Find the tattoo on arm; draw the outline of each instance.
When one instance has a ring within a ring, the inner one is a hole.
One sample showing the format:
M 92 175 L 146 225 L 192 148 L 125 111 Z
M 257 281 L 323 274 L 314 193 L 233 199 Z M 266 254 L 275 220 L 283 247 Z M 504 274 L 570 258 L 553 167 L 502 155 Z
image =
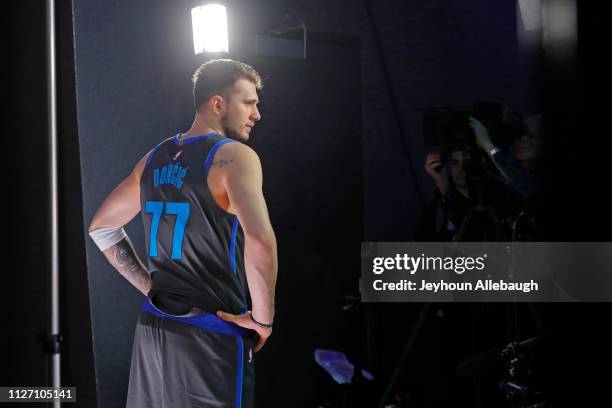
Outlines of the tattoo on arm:
M 225 159 L 220 159 L 216 161 L 213 161 L 212 165 L 214 166 L 223 167 L 232 163 L 233 163 L 234 160 L 232 159 L 227 160 Z
M 151 286 L 151 280 L 149 274 L 136 253 L 130 241 L 127 237 L 111 247 L 104 251 L 106 256 L 109 261 L 117 270 L 124 277 L 141 292 L 146 296 Z

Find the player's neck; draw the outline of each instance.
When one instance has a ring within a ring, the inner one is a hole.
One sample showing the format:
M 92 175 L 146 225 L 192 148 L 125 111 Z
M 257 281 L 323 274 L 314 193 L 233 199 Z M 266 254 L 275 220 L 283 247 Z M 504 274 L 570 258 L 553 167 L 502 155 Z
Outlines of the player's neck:
M 179 138 L 186 138 L 190 137 L 204 135 L 202 134 L 215 133 L 224 134 L 224 133 L 221 127 L 217 125 L 209 123 L 199 118 L 196 118 L 193 123 L 189 130 L 185 132 L 180 134 Z

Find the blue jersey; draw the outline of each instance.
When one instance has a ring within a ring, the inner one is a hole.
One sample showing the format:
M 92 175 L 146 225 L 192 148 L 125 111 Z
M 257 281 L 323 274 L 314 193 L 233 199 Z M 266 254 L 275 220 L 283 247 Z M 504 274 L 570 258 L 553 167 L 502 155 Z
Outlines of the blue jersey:
M 182 300 L 205 311 L 213 313 L 220 310 L 235 314 L 248 310 L 248 294 L 244 264 L 244 235 L 237 217 L 221 208 L 214 199 L 207 184 L 207 175 L 218 149 L 224 144 L 237 141 L 216 133 L 179 139 L 178 135 L 165 140 L 155 147 L 149 155 L 141 178 L 140 190 L 141 210 L 145 233 L 149 269 L 152 273 L 152 286 L 148 296 L 151 300 L 156 294 L 165 294 Z

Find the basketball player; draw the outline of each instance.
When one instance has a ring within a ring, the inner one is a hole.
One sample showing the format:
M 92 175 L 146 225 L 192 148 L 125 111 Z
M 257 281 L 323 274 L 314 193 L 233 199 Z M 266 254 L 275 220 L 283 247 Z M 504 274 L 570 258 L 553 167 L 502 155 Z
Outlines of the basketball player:
M 272 332 L 277 264 L 276 241 L 262 192 L 262 170 L 257 154 L 241 142 L 247 141 L 253 127 L 261 118 L 257 105 L 261 78 L 253 68 L 240 62 L 224 59 L 208 61 L 198 68 L 193 77 L 195 119 L 190 129 L 162 141 L 139 161 L 129 176 L 112 191 L 95 214 L 89 227 L 90 235 L 112 265 L 133 285 L 147 297 L 137 323 L 133 346 L 127 402 L 127 407 L 253 407 L 254 372 L 253 353 L 261 349 Z M 140 211 L 144 223 L 148 268 L 141 262 L 123 228 Z

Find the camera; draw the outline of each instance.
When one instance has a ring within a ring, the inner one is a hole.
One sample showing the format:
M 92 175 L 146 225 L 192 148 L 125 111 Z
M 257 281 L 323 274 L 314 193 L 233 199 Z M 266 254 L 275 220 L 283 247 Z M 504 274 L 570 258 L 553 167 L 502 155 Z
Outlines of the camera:
M 475 136 L 469 124 L 469 116 L 473 117 L 480 121 L 487 129 L 494 144 L 502 149 L 511 145 L 513 141 L 519 138 L 527 131 L 520 114 L 505 109 L 501 103 L 493 102 L 476 102 L 470 110 L 460 110 L 449 108 L 439 108 L 431 110 L 423 115 L 423 123 L 424 145 L 432 147 L 439 147 L 443 149 L 450 146 L 457 146 L 476 147 Z

